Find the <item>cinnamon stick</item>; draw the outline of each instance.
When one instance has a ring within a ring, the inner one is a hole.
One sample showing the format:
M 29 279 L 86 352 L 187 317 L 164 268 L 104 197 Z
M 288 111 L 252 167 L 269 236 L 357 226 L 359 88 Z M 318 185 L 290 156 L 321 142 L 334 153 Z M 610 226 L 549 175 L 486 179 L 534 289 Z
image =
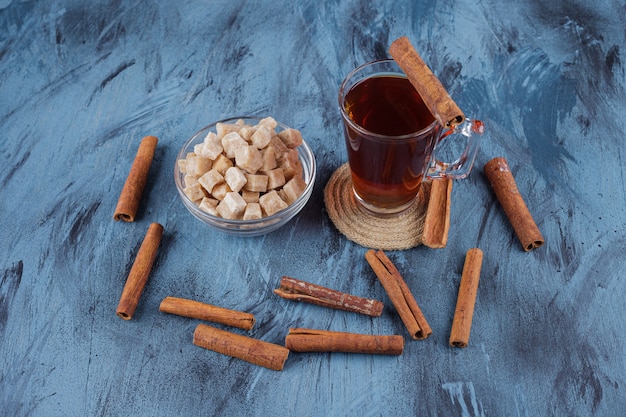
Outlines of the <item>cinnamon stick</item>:
M 255 323 L 255 318 L 253 314 L 248 313 L 216 306 L 192 300 L 168 296 L 162 300 L 159 309 L 161 312 L 218 323 L 247 330 L 252 329 Z
M 274 293 L 285 299 L 305 302 L 325 307 L 358 313 L 376 317 L 382 315 L 383 303 L 376 300 L 359 297 L 287 276 L 283 276 L 280 282 L 279 288 L 275 289 Z
M 405 73 L 407 77 L 435 118 L 441 125 L 448 128 L 452 128 L 466 120 L 464 114 L 450 96 L 439 80 L 432 72 L 428 66 L 414 48 L 407 37 L 400 37 L 390 45 L 389 52 L 391 56 Z
M 404 338 L 399 335 L 372 335 L 311 329 L 295 328 L 290 328 L 284 344 L 289 350 L 297 352 L 338 352 L 353 353 L 399 355 L 402 354 L 404 346 Z
M 130 171 L 119 197 L 117 205 L 113 216 L 115 221 L 122 220 L 126 222 L 133 222 L 140 203 L 142 194 L 146 184 L 149 171 L 158 141 L 157 137 L 151 136 L 147 136 L 142 139 Z
M 507 160 L 502 157 L 497 157 L 486 163 L 484 167 L 484 171 L 493 189 L 523 248 L 526 252 L 530 251 L 543 245 L 544 239 L 535 222 L 523 198 L 520 193 L 515 180 L 512 174 Z
M 132 266 L 123 289 L 116 312 L 117 316 L 125 320 L 130 320 L 133 316 L 141 295 L 146 284 L 157 254 L 163 232 L 163 226 L 158 223 L 152 223 L 149 227 Z
M 436 179 L 431 181 L 430 195 L 425 218 L 422 239 L 422 243 L 426 246 L 432 248 L 444 248 L 447 243 L 450 224 L 450 212 L 452 185 L 452 180 L 446 178 Z
M 467 252 L 459 288 L 458 296 L 449 342 L 450 346 L 463 348 L 468 346 L 479 280 L 483 257 L 483 251 L 477 248 L 472 248 Z
M 290 351 L 285 347 L 223 330 L 204 324 L 199 324 L 194 331 L 193 340 L 193 344 L 197 346 L 252 363 L 272 370 L 281 371 Z
M 431 335 L 432 331 L 403 278 L 397 269 L 382 250 L 375 251 L 371 249 L 366 252 L 365 257 L 383 286 L 391 301 L 412 338 L 419 340 L 425 339 Z

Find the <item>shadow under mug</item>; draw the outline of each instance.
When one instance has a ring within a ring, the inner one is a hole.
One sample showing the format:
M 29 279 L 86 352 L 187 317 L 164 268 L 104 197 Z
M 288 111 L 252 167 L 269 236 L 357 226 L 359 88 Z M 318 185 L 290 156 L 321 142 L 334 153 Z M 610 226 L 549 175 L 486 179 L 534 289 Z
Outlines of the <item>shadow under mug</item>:
M 484 128 L 482 122 L 468 119 L 452 129 L 444 129 L 431 113 L 400 67 L 391 58 L 365 64 L 352 71 L 342 83 L 339 92 L 339 104 L 343 122 L 345 139 L 354 193 L 357 201 L 365 208 L 375 213 L 384 214 L 398 213 L 410 207 L 418 194 L 424 179 L 450 178 L 461 179 L 469 175 L 477 153 Z M 452 162 L 440 162 L 436 157 L 438 145 L 444 140 L 464 140 L 468 141 L 459 157 Z

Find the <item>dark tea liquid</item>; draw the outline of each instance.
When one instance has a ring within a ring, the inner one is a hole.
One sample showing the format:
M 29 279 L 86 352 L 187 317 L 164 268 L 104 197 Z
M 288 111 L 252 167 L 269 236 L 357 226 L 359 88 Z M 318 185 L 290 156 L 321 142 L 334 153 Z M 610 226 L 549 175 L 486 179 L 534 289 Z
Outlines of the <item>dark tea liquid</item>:
M 406 78 L 392 75 L 381 75 L 364 79 L 355 84 L 346 94 L 343 105 L 346 113 L 357 125 L 370 132 L 391 137 L 382 138 L 360 132 L 346 124 L 346 137 L 349 163 L 352 175 L 353 185 L 358 197 L 368 205 L 372 205 L 383 210 L 409 204 L 416 196 L 420 186 L 425 168 L 440 130 L 439 124 L 425 132 L 420 132 L 434 123 L 434 118 L 415 89 Z M 399 139 L 391 136 L 411 135 L 411 139 Z

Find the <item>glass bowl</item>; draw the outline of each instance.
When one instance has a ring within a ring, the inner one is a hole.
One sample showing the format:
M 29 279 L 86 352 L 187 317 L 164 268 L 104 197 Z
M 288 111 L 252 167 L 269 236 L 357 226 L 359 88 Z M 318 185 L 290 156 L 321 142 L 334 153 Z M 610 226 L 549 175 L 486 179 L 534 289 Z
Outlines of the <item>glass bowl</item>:
M 178 192 L 183 204 L 194 217 L 212 228 L 232 235 L 243 236 L 257 236 L 269 233 L 279 228 L 288 222 L 301 211 L 310 198 L 314 185 L 316 173 L 316 164 L 313 152 L 305 141 L 296 148 L 303 168 L 303 176 L 306 186 L 302 194 L 291 204 L 286 208 L 274 214 L 260 219 L 246 220 L 232 220 L 212 215 L 200 209 L 183 191 L 185 187 L 184 175 L 180 170 L 178 161 L 186 158 L 188 153 L 193 152 L 195 145 L 201 143 L 210 131 L 215 132 L 217 123 L 233 124 L 241 120 L 250 125 L 257 125 L 262 119 L 257 117 L 243 116 L 221 120 L 204 127 L 185 142 L 177 156 L 174 171 L 174 179 Z M 275 129 L 276 133 L 289 128 L 278 122 Z

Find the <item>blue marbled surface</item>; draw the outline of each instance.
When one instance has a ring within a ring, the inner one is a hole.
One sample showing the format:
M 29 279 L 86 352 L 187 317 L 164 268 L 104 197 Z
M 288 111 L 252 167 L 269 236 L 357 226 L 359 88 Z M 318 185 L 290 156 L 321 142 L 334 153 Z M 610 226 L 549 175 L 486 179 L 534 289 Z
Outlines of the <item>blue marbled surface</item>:
M 0 414 L 8 416 L 297 416 L 622 416 L 626 402 L 626 281 L 623 276 L 626 218 L 624 154 L 626 7 L 623 1 L 417 1 L 315 1 L 109 2 L 0 0 L 0 334 Z M 346 160 L 336 100 L 339 83 L 352 68 L 369 60 L 386 57 L 389 44 L 400 35 L 408 37 L 467 114 L 486 121 L 491 138 L 483 143 L 472 176 L 454 184 L 449 245 L 444 249 L 417 248 L 389 254 L 403 274 L 435 333 L 426 341 L 407 340 L 404 354 L 397 357 L 339 354 L 291 354 L 283 372 L 274 372 L 193 346 L 190 340 L 197 321 L 159 313 L 158 304 L 170 294 L 255 313 L 258 321 L 250 336 L 282 345 L 289 326 L 385 334 L 407 334 L 363 256 L 365 250 L 338 234 L 324 210 L 323 188 L 333 171 Z M 172 181 L 175 156 L 184 140 L 213 120 L 242 114 L 267 115 L 301 130 L 317 156 L 318 176 L 312 199 L 301 214 L 282 229 L 263 237 L 242 239 L 212 232 L 185 211 Z M 481 172 L 485 161 L 505 155 L 547 243 L 541 248 L 525 254 Z M 284 274 L 386 302 L 384 314 L 377 319 L 283 300 L 271 293 Z M 126 322 L 114 316 L 122 286 L 148 224 L 157 221 L 166 229 L 154 269 L 133 320 Z M 485 254 L 469 348 L 456 350 L 447 344 L 464 255 L 469 247 L 480 247 Z M 115 223 L 111 216 L 141 137 L 158 135 L 159 143 L 136 223 Z

